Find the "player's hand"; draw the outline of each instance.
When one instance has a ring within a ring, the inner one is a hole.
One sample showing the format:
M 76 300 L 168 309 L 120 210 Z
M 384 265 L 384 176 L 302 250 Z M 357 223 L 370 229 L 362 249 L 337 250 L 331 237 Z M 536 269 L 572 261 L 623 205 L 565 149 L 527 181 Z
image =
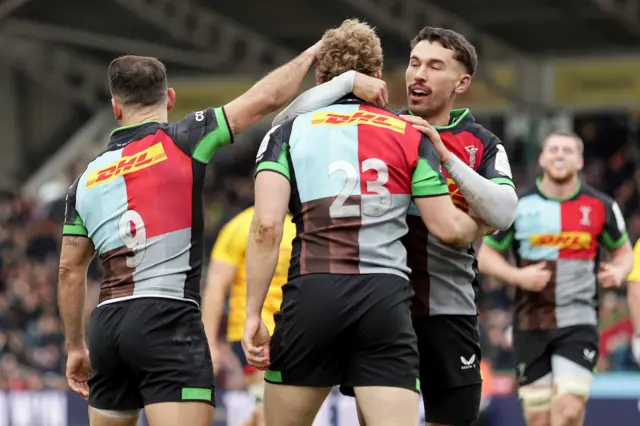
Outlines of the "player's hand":
M 600 284 L 601 285 L 606 288 L 613 287 L 620 287 L 625 277 L 622 270 L 616 266 L 608 263 L 600 263 L 599 267 L 599 271 L 597 277 Z
M 522 289 L 534 292 L 538 292 L 545 288 L 548 283 L 551 279 L 551 272 L 546 267 L 546 263 L 545 261 L 522 268 L 518 269 L 517 283 Z
M 636 333 L 632 336 L 631 341 L 631 347 L 634 358 L 639 365 L 640 365 L 640 333 Z
M 268 329 L 262 320 L 260 316 L 248 316 L 245 323 L 244 333 L 242 341 L 242 346 L 248 363 L 253 366 L 261 370 L 265 370 L 269 368 L 270 362 L 269 345 L 271 338 Z
M 316 59 L 317 59 L 319 55 L 323 45 L 323 40 L 320 40 L 317 42 L 312 46 L 307 49 L 307 52 L 311 55 Z
M 440 156 L 440 161 L 442 165 L 451 159 L 451 153 L 445 146 L 439 134 L 427 121 L 420 117 L 411 115 L 401 115 L 400 117 L 404 120 L 412 124 L 413 127 L 427 136 Z
M 377 105 L 385 108 L 388 103 L 388 94 L 386 82 L 381 79 L 365 75 L 361 73 L 356 73 L 353 88 L 353 93 L 360 98 L 366 101 Z
M 81 395 L 87 401 L 89 394 L 88 378 L 93 369 L 91 365 L 87 348 L 85 348 L 74 350 L 69 350 L 68 355 L 66 369 L 66 376 L 70 389 Z

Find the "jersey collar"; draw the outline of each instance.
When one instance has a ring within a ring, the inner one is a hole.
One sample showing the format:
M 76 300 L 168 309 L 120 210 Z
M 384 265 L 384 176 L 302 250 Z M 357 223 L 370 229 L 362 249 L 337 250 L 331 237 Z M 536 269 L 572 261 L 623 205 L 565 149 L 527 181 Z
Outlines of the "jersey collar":
M 475 122 L 474 118 L 471 114 L 469 108 L 464 108 L 460 109 L 454 109 L 450 111 L 450 117 L 449 124 L 445 126 L 431 126 L 435 129 L 439 131 L 446 131 L 454 129 L 466 122 Z M 416 115 L 409 109 L 408 109 L 409 115 Z
M 108 148 L 116 147 L 120 148 L 133 140 L 139 139 L 142 137 L 132 138 L 145 131 L 150 132 L 154 132 L 150 129 L 155 129 L 159 123 L 155 121 L 150 120 L 126 126 L 118 127 L 111 132 Z
M 582 183 L 581 179 L 578 179 L 578 183 L 573 193 L 566 197 L 561 198 L 553 197 L 546 195 L 542 189 L 541 184 L 542 178 L 538 177 L 535 182 L 537 191 L 540 196 L 544 198 L 549 200 L 561 202 L 571 200 L 575 198 L 580 194 L 582 187 Z

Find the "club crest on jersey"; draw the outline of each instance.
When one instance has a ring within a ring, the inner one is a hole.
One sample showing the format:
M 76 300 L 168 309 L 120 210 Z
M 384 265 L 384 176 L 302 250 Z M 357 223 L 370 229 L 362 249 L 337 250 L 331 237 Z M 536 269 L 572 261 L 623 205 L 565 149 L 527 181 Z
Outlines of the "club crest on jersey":
M 406 122 L 391 116 L 362 110 L 358 110 L 351 113 L 344 114 L 329 112 L 317 112 L 312 115 L 312 126 L 335 126 L 356 125 L 360 124 L 389 129 L 395 132 L 405 134 Z
M 154 145 L 140 152 L 130 156 L 126 156 L 107 166 L 88 174 L 86 184 L 87 189 L 109 181 L 118 177 L 150 167 L 167 159 L 167 155 L 161 142 L 159 142 Z
M 469 166 L 473 169 L 475 169 L 476 160 L 476 156 L 478 149 L 477 147 L 473 146 L 465 146 L 465 150 L 468 152 L 469 156 Z
M 583 205 L 579 207 L 579 208 L 581 215 L 580 222 L 578 223 L 582 226 L 590 226 L 591 224 L 590 215 L 591 211 L 591 207 L 586 205 Z

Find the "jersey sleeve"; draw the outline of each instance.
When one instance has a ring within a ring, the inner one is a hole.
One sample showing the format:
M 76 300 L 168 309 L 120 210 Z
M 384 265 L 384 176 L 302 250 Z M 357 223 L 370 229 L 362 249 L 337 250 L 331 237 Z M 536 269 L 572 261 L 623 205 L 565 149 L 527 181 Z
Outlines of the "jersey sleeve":
M 613 199 L 603 200 L 605 207 L 605 225 L 600 237 L 600 242 L 604 248 L 610 251 L 618 248 L 625 244 L 629 240 L 624 217 L 617 203 Z
M 77 189 L 79 177 L 68 190 L 65 201 L 65 211 L 63 227 L 63 236 L 79 236 L 88 237 L 88 231 L 85 226 L 83 221 L 78 212 L 76 206 Z
M 290 180 L 290 170 L 288 156 L 288 150 L 289 148 L 286 128 L 291 125 L 285 124 L 274 127 L 266 134 L 261 143 L 256 156 L 256 174 L 262 171 L 267 170 L 278 173 Z
M 504 231 L 498 231 L 490 235 L 485 236 L 483 239 L 483 243 L 492 248 L 501 252 L 506 252 L 512 247 L 514 240 L 515 231 L 513 225 L 510 228 Z
M 190 113 L 181 121 L 175 124 L 173 137 L 176 143 L 187 155 L 203 164 L 207 164 L 218 150 L 224 146 L 233 143 L 233 136 L 231 131 L 223 107 L 218 108 L 207 108 L 206 110 Z
M 634 265 L 632 270 L 627 277 L 627 282 L 640 282 L 640 239 L 638 239 L 634 247 Z
M 211 254 L 211 260 L 220 261 L 241 268 L 243 260 L 245 256 L 247 239 L 249 235 L 252 216 L 241 213 L 225 225 L 220 230 Z
M 429 140 L 427 136 L 422 135 L 419 145 L 418 152 L 418 159 L 417 164 L 413 172 L 411 189 L 413 198 L 448 195 L 449 191 L 446 179 L 441 172 L 439 155 Z
M 477 171 L 483 177 L 497 183 L 511 186 L 515 188 L 512 178 L 512 174 L 507 153 L 501 141 L 491 133 L 490 136 L 480 138 L 486 140 L 483 155 Z

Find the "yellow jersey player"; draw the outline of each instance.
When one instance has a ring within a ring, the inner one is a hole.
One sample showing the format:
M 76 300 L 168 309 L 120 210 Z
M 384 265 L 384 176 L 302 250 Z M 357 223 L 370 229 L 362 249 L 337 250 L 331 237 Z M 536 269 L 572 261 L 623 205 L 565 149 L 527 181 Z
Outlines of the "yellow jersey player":
M 627 295 L 630 318 L 634 329 L 634 334 L 631 341 L 631 345 L 634 358 L 639 365 L 640 363 L 640 239 L 638 239 L 635 245 L 634 252 L 634 266 L 632 271 L 627 278 Z
M 245 320 L 246 298 L 246 284 L 245 255 L 254 209 L 250 207 L 237 215 L 222 228 L 212 251 L 202 309 L 204 325 L 210 347 L 214 368 L 217 372 L 220 364 L 220 351 L 216 344 L 227 294 L 229 294 L 229 308 L 227 338 L 235 355 L 239 358 L 244 370 L 247 389 L 256 399 L 257 404 L 261 402 L 264 388 L 263 373 L 256 368 L 248 365 L 241 344 Z M 292 248 L 292 241 L 296 234 L 296 229 L 289 216 L 284 229 L 276 271 L 270 286 L 262 313 L 262 318 L 272 335 L 275 326 L 274 315 L 280 308 L 282 300 L 282 286 L 286 283 Z

